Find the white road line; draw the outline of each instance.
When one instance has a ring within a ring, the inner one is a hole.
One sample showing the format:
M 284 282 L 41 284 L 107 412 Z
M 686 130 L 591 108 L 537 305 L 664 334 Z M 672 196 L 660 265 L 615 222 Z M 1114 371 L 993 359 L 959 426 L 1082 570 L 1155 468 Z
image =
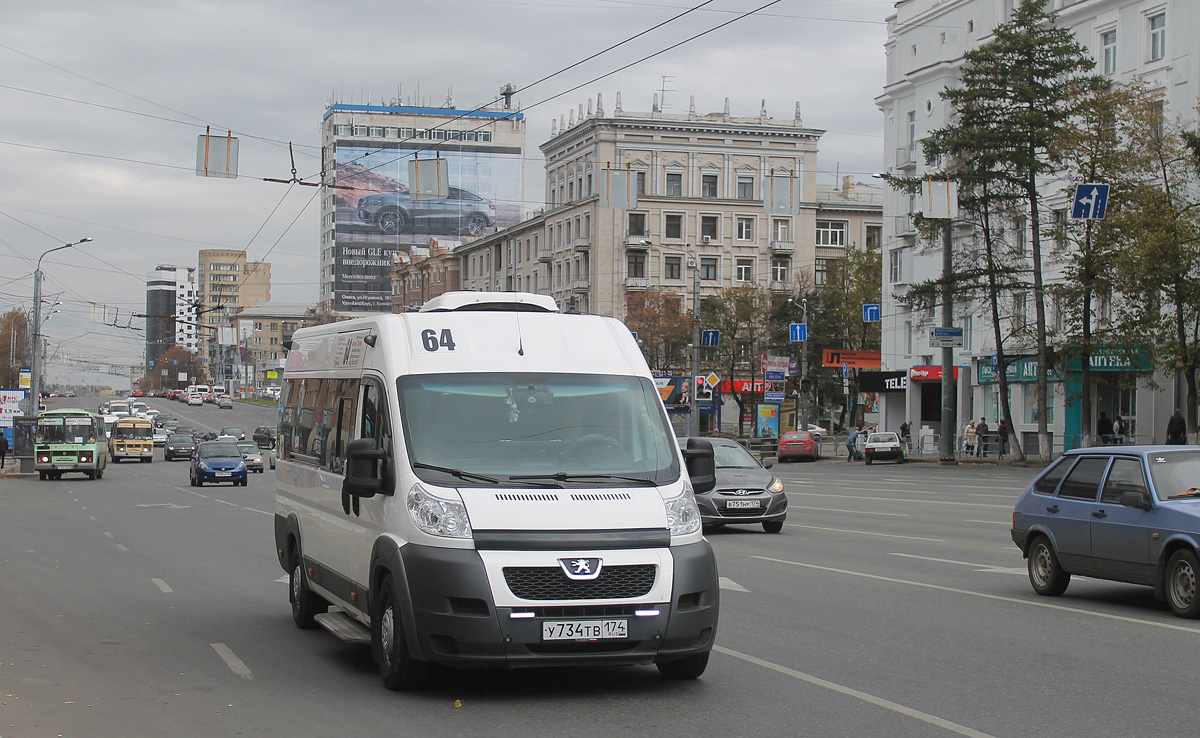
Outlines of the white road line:
M 202 498 L 208 499 L 208 496 L 192 490 L 183 490 Z
M 115 538 L 114 534 L 113 534 L 110 532 L 105 532 L 104 535 L 109 538 Z
M 964 519 L 964 522 L 975 523 L 989 524 L 994 525 L 999 525 L 1007 527 L 1011 527 L 1011 521 L 993 521 L 973 519 Z
M 212 498 L 217 502 L 231 506 L 239 506 L 235 503 L 226 501 L 215 498 Z
M 932 542 L 946 542 L 942 539 L 930 538 L 862 531 L 813 526 L 790 523 L 785 523 L 785 526 L 792 527 L 843 533 L 881 537 L 894 538 Z
M 836 692 L 843 695 L 857 699 L 907 717 L 915 719 L 960 735 L 976 738 L 991 738 L 990 735 L 936 716 L 848 687 L 743 653 L 720 646 L 714 646 L 713 650 L 816 686 Z
M 95 516 L 89 516 L 89 519 L 93 521 L 95 521 L 97 520 Z
M 171 587 L 165 583 L 162 579 L 156 578 L 152 578 L 151 581 L 158 586 L 159 589 L 164 593 L 172 593 L 173 591 Z
M 128 552 L 130 549 L 122 544 L 116 544 L 116 548 L 121 551 L 126 552 Z
M 983 503 L 962 502 L 942 500 L 920 500 L 899 498 L 852 496 L 828 493 L 802 492 L 796 492 L 797 495 L 824 497 L 831 497 L 846 501 L 868 501 L 899 502 L 919 504 L 944 505 L 976 507 L 1011 510 L 1013 505 L 998 505 Z
M 244 663 L 223 643 L 212 643 L 210 645 L 233 672 L 242 678 L 248 680 L 254 679 L 252 673 Z
M 273 517 L 275 513 L 260 510 L 253 508 L 245 507 L 246 510 L 263 514 L 268 515 Z
M 727 577 L 719 577 L 719 588 L 731 591 L 746 592 L 750 591 Z
M 858 577 L 969 596 L 990 600 L 1058 611 L 1134 624 L 1144 625 L 1187 633 L 1200 636 L 1200 628 L 1191 628 L 1173 624 L 1116 615 L 1033 600 L 1028 600 L 985 593 L 916 581 L 852 571 L 762 556 L 750 556 L 753 558 L 788 565 L 850 576 Z
M 899 517 L 909 517 L 908 514 L 867 511 L 860 511 L 840 509 L 836 509 L 817 507 L 810 507 L 794 505 L 789 505 L 789 509 L 802 509 L 807 510 L 846 513 L 861 515 L 869 515 Z

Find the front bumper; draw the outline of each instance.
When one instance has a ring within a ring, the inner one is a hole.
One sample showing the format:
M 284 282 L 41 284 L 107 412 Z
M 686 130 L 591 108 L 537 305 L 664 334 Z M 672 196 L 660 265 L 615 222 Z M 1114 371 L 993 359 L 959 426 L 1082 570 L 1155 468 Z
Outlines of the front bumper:
M 668 549 L 673 571 L 669 601 L 655 602 L 607 600 L 602 604 L 577 605 L 568 600 L 522 606 L 497 607 L 484 561 L 477 550 L 445 549 L 409 544 L 400 549 L 398 565 L 406 572 L 417 651 L 424 660 L 455 666 L 485 666 L 504 667 L 651 664 L 712 650 L 720 607 L 715 558 L 707 541 Z M 543 640 L 542 625 L 546 621 L 620 619 L 627 620 L 627 638 L 559 641 Z
M 197 469 L 196 474 L 197 481 L 208 483 L 235 482 L 243 482 L 247 480 L 248 476 L 248 471 L 244 468 L 238 471 L 232 471 L 228 472 L 228 476 L 217 476 L 220 472 L 209 470 L 208 471 Z

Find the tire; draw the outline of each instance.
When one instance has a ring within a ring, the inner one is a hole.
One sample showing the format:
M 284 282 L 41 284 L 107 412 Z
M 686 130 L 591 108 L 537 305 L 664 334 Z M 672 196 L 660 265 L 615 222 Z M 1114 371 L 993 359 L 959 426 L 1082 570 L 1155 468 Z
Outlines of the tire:
M 1045 536 L 1038 536 L 1030 546 L 1027 558 L 1027 566 L 1030 583 L 1037 594 L 1044 596 L 1059 596 L 1066 590 L 1070 582 L 1071 575 L 1061 567 L 1050 543 Z
M 386 688 L 395 691 L 409 691 L 422 686 L 429 674 L 429 664 L 410 658 L 399 606 L 391 578 L 387 576 L 381 584 L 377 600 L 378 604 L 375 615 L 372 619 L 372 637 L 381 677 Z
M 777 520 L 775 521 L 765 521 L 761 524 L 766 533 L 779 533 L 782 529 L 784 524 L 782 520 Z
M 869 456 L 865 456 L 865 465 L 871 465 L 872 463 L 872 458 L 868 455 Z
M 473 236 L 479 236 L 485 231 L 489 224 L 487 217 L 480 213 L 469 215 L 462 229 L 467 234 Z
M 88 470 L 86 473 L 87 478 L 91 480 L 97 479 L 96 478 L 96 471 L 94 470 Z
M 377 220 L 380 230 L 385 233 L 392 234 L 398 233 L 409 226 L 410 222 L 409 216 L 405 211 L 398 209 L 388 209 L 380 212 Z
M 43 481 L 47 480 L 48 476 L 47 477 L 47 472 L 43 471 L 39 471 L 39 478 L 42 482 Z
M 325 600 L 311 591 L 308 586 L 307 581 L 302 565 L 303 560 L 298 545 L 292 551 L 289 560 L 289 599 L 291 606 L 293 619 L 297 627 L 304 630 L 311 629 L 316 625 L 315 616 L 327 612 L 330 605 Z
M 1164 580 L 1166 599 L 1172 611 L 1179 617 L 1194 618 L 1200 617 L 1200 599 L 1197 595 L 1197 578 L 1200 573 L 1200 563 L 1195 552 L 1190 549 L 1179 549 L 1168 560 Z
M 710 655 L 709 651 L 703 653 L 690 655 L 677 660 L 656 664 L 657 668 L 664 677 L 674 680 L 689 680 L 698 678 L 705 672 Z

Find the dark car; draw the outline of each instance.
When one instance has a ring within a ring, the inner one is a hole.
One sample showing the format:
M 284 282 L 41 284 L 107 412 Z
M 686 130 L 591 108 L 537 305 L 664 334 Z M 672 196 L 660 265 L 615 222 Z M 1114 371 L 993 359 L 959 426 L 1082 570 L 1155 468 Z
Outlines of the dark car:
M 274 448 L 276 444 L 277 434 L 276 428 L 269 426 L 260 426 L 255 428 L 252 434 L 252 440 L 261 448 L 265 449 Z
M 167 413 L 159 413 L 154 416 L 154 423 L 156 427 L 165 427 L 171 421 L 177 420 L 174 415 Z
M 716 485 L 710 492 L 695 495 L 704 526 L 722 526 L 726 524 L 750 524 L 761 523 L 765 532 L 774 533 L 781 531 L 786 517 L 787 501 L 782 481 L 769 472 L 773 462 L 768 461 L 761 463 L 740 444 L 732 439 L 705 438 L 712 444 L 715 462 Z M 681 448 L 686 448 L 688 437 L 678 438 Z
M 496 223 L 496 208 L 493 203 L 472 192 L 456 187 L 449 187 L 449 195 L 445 198 L 412 200 L 406 186 L 400 184 L 400 191 L 374 193 L 360 198 L 357 205 L 357 214 L 361 221 L 377 226 L 384 233 L 393 234 L 412 231 L 429 232 L 436 230 L 449 230 L 455 234 L 477 236 Z
M 1025 488 L 1014 506 L 1012 538 L 1026 558 L 1029 578 L 1034 591 L 1043 596 L 1057 596 L 1067 590 L 1072 574 L 1154 587 L 1155 597 L 1166 602 L 1176 616 L 1200 618 L 1200 598 L 1196 594 L 1200 571 L 1200 447 L 1160 446 L 1104 446 L 1068 451 Z
M 239 427 L 223 427 L 220 431 L 218 435 L 223 436 L 227 435 L 234 436 L 238 441 L 245 440 L 246 435 L 244 430 Z
M 170 434 L 164 446 L 164 459 L 169 461 L 179 458 L 190 458 L 195 449 L 195 442 L 190 434 Z
M 247 466 L 240 450 L 234 442 L 208 441 L 197 444 L 193 454 L 189 473 L 191 486 L 201 486 L 207 482 L 218 483 L 229 482 L 235 485 L 247 486 L 248 480 Z
M 808 431 L 787 431 L 781 437 L 778 445 L 777 458 L 781 463 L 789 460 L 804 459 L 815 461 L 820 458 L 819 437 Z

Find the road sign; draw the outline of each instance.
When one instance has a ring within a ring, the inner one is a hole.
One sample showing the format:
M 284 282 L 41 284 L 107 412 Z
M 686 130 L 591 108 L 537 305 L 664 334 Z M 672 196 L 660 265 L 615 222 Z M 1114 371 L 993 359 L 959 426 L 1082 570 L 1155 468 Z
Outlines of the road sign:
M 720 330 L 702 330 L 701 346 L 708 347 L 715 347 L 719 345 Z
M 784 402 L 784 391 L 766 391 L 764 394 L 764 402 L 769 403 L 780 403 Z
M 849 378 L 849 365 L 846 363 L 842 363 L 842 375 L 844 379 Z
M 878 304 L 863 304 L 863 321 L 867 323 L 874 323 L 881 322 L 881 306 Z
M 1103 184 L 1090 183 L 1077 185 L 1071 215 L 1071 219 L 1103 219 L 1105 213 L 1109 191 L 1109 185 Z
M 793 323 L 789 325 L 789 342 L 798 342 L 807 341 L 807 323 Z
M 635 331 L 631 331 L 631 334 L 635 341 L 639 340 L 638 339 L 638 333 Z
M 709 374 L 705 379 L 706 384 L 711 387 L 717 387 L 720 382 L 720 377 L 714 373 Z
M 963 329 L 959 328 L 931 327 L 930 332 L 929 343 L 931 347 L 937 348 L 960 347 L 964 346 L 963 337 Z

